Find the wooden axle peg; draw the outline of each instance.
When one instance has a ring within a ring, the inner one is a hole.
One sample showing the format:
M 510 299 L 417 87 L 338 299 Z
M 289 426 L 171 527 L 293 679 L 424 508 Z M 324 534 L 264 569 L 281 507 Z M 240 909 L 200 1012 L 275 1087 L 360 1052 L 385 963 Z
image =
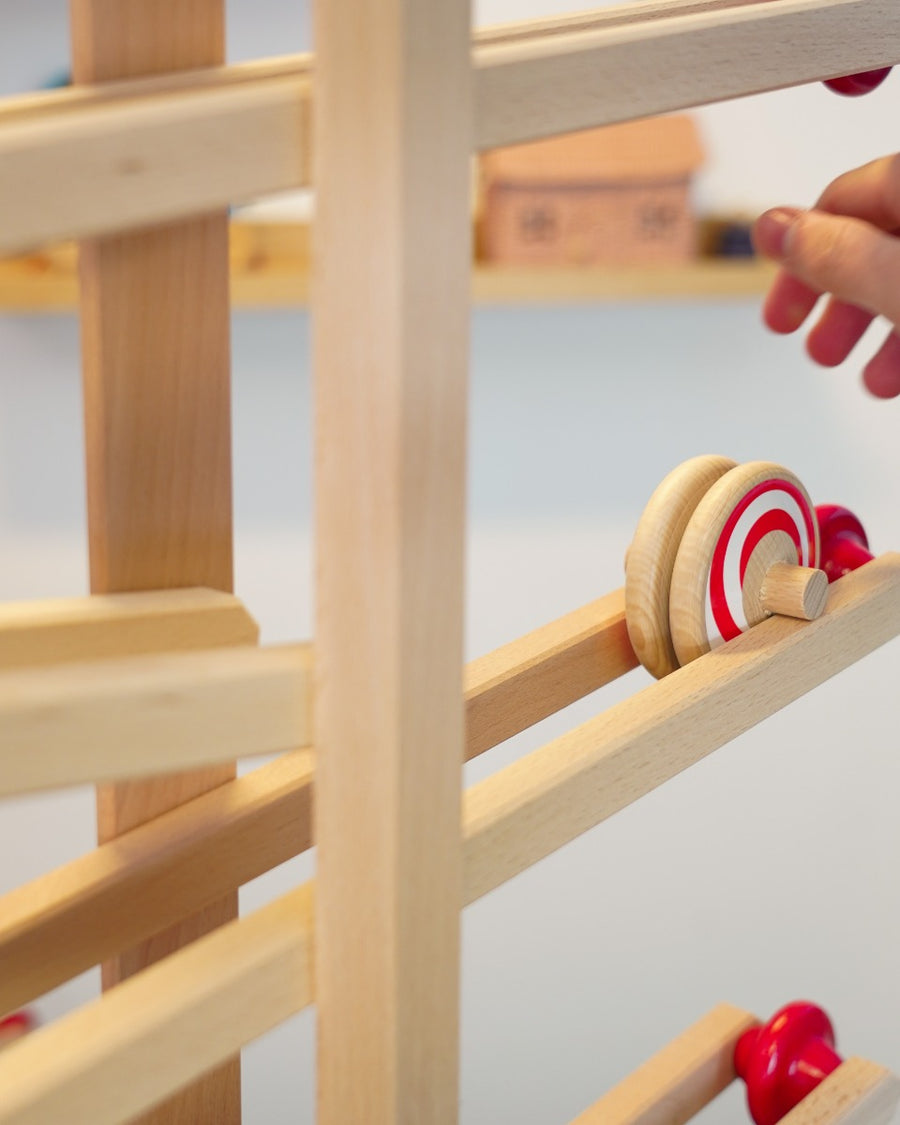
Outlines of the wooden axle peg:
M 746 1083 L 748 1108 L 755 1125 L 775 1125 L 841 1064 L 842 1060 L 835 1050 L 835 1037 L 831 1021 L 822 1009 L 808 1002 L 798 1000 L 780 1009 L 767 1024 L 749 1029 L 737 1041 L 734 1056 L 735 1072 Z
M 798 566 L 783 562 L 775 562 L 766 573 L 760 592 L 760 600 L 763 607 L 768 613 L 784 615 L 810 621 L 819 617 L 824 610 L 827 596 L 828 580 L 823 570 Z

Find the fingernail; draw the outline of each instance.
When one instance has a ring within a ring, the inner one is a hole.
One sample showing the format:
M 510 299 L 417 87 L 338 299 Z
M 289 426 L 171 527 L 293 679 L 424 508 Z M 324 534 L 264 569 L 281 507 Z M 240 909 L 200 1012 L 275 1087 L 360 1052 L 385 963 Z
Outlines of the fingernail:
M 783 259 L 786 255 L 788 247 L 788 237 L 795 221 L 802 213 L 800 209 L 783 207 L 766 211 L 756 222 L 753 229 L 753 238 L 759 252 L 765 256 L 777 260 Z

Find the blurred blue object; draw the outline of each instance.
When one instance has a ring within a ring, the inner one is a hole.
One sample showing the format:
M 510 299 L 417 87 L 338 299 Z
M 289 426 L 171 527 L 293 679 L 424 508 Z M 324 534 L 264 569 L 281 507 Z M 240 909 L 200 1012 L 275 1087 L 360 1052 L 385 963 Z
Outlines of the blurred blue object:
M 42 83 L 41 89 L 53 89 L 62 88 L 71 85 L 71 71 L 67 68 L 63 68 Z

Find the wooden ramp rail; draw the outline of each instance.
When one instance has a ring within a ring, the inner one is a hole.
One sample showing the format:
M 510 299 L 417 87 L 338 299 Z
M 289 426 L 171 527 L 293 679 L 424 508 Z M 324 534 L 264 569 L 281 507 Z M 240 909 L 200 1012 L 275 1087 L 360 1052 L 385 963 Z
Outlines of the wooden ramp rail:
M 122 230 L 139 223 L 159 222 L 310 184 L 310 57 L 299 56 L 110 85 L 101 91 L 77 89 L 0 101 L 0 253 L 19 253 L 46 242 Z M 477 32 L 473 40 L 476 150 L 481 150 L 870 69 L 900 61 L 900 10 L 893 0 L 789 0 L 753 4 L 745 0 L 664 0 L 625 5 L 572 17 L 513 24 Z M 63 197 L 54 188 L 63 175 L 68 188 Z
M 572 1121 L 570 1125 L 685 1125 L 736 1079 L 733 1062 L 734 1048 L 742 1032 L 759 1021 L 751 1014 L 725 1004 L 719 1005 Z M 781 1121 L 783 1125 L 888 1125 L 900 1100 L 900 1082 L 889 1070 L 865 1060 L 849 1057 Z
M 26 1003 L 115 952 L 154 933 L 312 846 L 313 753 L 301 752 L 286 755 L 165 814 L 53 872 L 0 898 L 0 1013 Z M 467 712 L 467 758 L 472 758 L 634 668 L 637 662 L 625 630 L 624 591 L 617 590 L 470 663 L 464 672 Z M 178 591 L 157 594 L 129 595 L 13 607 L 6 616 L 18 623 L 39 621 L 72 652 L 77 648 L 68 626 L 74 621 L 133 621 L 135 605 L 153 606 L 156 620 L 163 616 L 162 606 L 185 605 Z M 88 636 L 79 630 L 84 658 L 106 653 L 98 638 L 110 636 L 107 628 Z M 289 695 L 301 690 L 301 674 L 295 670 L 285 691 Z M 11 651 L 0 624 L 0 652 Z M 172 669 L 173 663 L 161 657 L 156 666 Z M 304 728 L 293 731 L 300 746 Z M 209 595 L 215 604 L 230 596 Z M 269 719 L 262 716 L 259 730 L 264 732 Z M 17 627 L 18 640 L 31 634 Z
M 900 555 L 885 555 L 833 585 L 824 617 L 810 624 L 776 617 L 646 689 L 578 729 L 487 779 L 468 792 L 464 818 L 464 902 L 471 902 L 650 790 L 900 632 Z M 148 970 L 82 1010 L 8 1049 L 0 1060 L 0 1125 L 57 1125 L 62 1106 L 77 1106 L 85 1121 L 119 1122 L 169 1094 L 243 1045 L 313 1001 L 308 969 L 313 953 L 312 884 L 307 884 L 253 915 L 232 923 Z M 178 1059 L 177 1067 L 147 1066 L 147 1058 Z M 186 1046 L 201 1039 L 205 1047 L 189 1061 Z M 834 1117 L 834 1123 L 860 1125 L 864 1119 Z M 227 1018 L 239 1006 L 245 1022 Z

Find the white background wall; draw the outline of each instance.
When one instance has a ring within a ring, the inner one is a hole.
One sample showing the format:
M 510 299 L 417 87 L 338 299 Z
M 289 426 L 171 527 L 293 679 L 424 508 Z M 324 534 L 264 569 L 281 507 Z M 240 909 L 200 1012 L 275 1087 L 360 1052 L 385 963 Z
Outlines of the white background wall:
M 894 643 L 474 906 L 464 914 L 463 1117 L 464 1125 L 564 1123 L 672 1036 L 722 998 L 765 1014 L 797 995 L 815 998 L 832 1010 L 844 1049 L 900 1068 L 900 936 L 897 693 L 900 648 Z M 797 340 L 775 339 L 763 331 L 755 301 L 481 309 L 473 313 L 467 650 L 472 657 L 621 584 L 623 552 L 646 497 L 672 465 L 701 451 L 779 460 L 798 472 L 817 502 L 842 501 L 860 512 L 877 550 L 900 546 L 898 405 L 869 400 L 859 387 L 860 356 L 832 373 L 812 368 Z M 233 328 L 237 589 L 262 624 L 265 642 L 308 636 L 311 617 L 308 317 L 300 312 L 237 313 Z M 84 593 L 86 580 L 77 325 L 73 317 L 0 317 L 0 598 Z M 899 146 L 900 74 L 876 95 L 850 102 L 813 86 L 699 111 L 710 158 L 696 190 L 701 209 L 755 212 L 779 202 L 809 203 L 830 175 Z M 0 891 L 92 847 L 92 795 L 86 790 L 4 804 L 0 812 Z M 313 1020 L 308 1012 L 245 1052 L 246 1121 L 255 1125 L 313 1120 Z M 0 94 L 31 88 L 67 57 L 64 0 L 0 1 Z M 309 22 L 303 6 L 233 0 L 231 54 L 236 59 L 309 47 Z M 650 681 L 638 672 L 468 767 L 472 781 Z M 243 907 L 252 908 L 311 871 L 307 856 L 244 888 Z M 493 0 L 478 9 L 479 24 L 548 12 L 550 1 Z M 97 991 L 93 972 L 39 1002 L 48 1020 Z M 747 1120 L 737 1088 L 710 1109 L 703 1120 L 731 1125 Z

